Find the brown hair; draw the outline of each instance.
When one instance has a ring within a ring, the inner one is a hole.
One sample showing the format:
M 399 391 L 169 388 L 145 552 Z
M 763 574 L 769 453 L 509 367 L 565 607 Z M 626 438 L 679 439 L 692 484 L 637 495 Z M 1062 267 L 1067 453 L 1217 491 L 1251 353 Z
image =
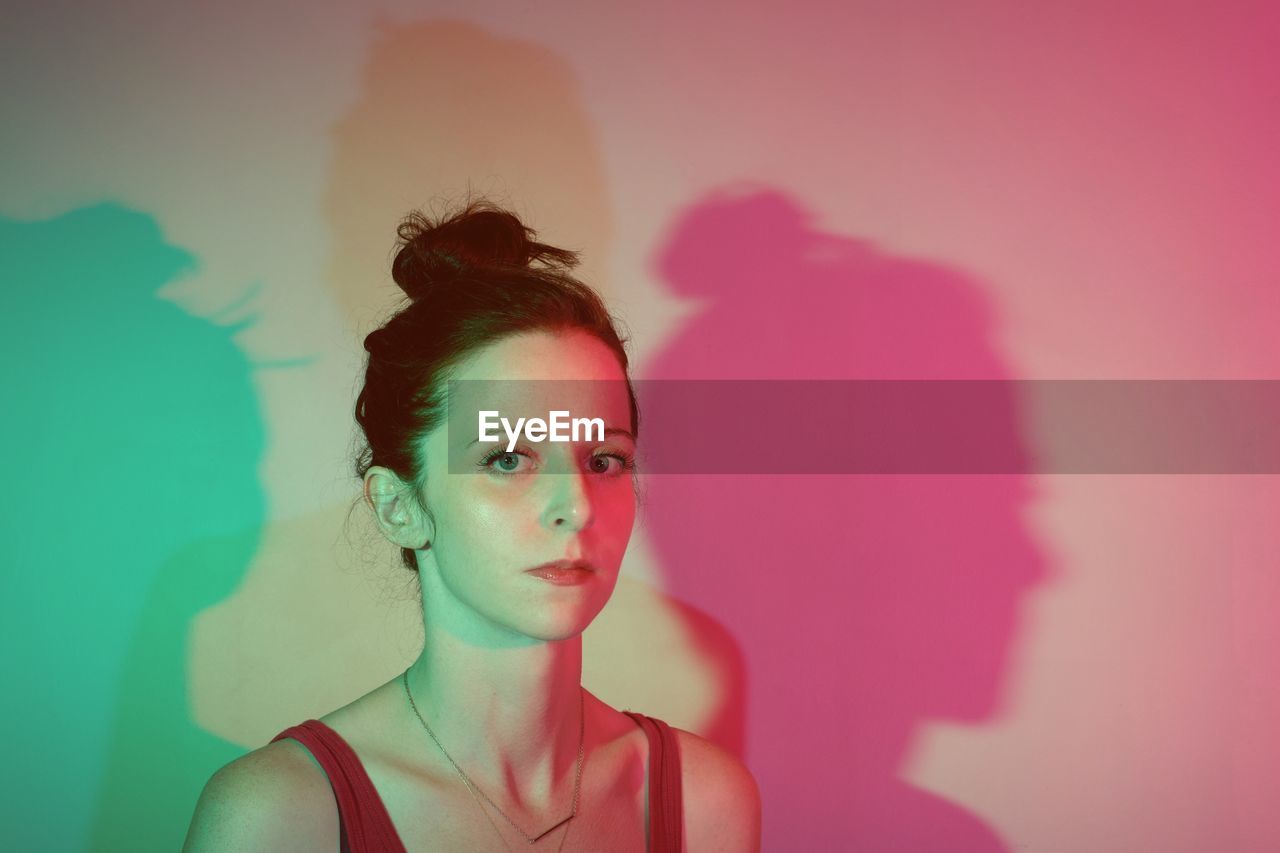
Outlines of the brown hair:
M 631 411 L 631 433 L 639 438 L 639 414 L 625 344 L 599 294 L 567 272 L 578 263 L 578 253 L 535 241 L 536 233 L 512 213 L 484 199 L 469 200 L 462 209 L 436 219 L 414 210 L 400 223 L 392 276 L 411 302 L 363 340 L 368 356 L 364 384 L 355 403 L 355 418 L 366 438 L 355 459 L 355 473 L 362 480 L 371 466 L 386 466 L 420 493 L 426 480 L 418 450 L 420 440 L 445 419 L 444 396 L 451 373 L 468 355 L 507 336 L 537 330 L 584 330 L 596 336 L 616 354 L 626 379 Z M 405 567 L 417 569 L 413 549 L 401 548 Z

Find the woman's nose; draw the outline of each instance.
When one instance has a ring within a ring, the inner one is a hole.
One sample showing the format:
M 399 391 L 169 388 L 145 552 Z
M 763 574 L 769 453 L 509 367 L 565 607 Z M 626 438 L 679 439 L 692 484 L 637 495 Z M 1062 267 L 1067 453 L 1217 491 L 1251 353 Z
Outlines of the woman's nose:
M 592 511 L 588 480 L 584 472 L 569 470 L 549 475 L 552 482 L 552 494 L 547 511 L 547 517 L 551 526 L 556 528 L 580 530 L 592 522 Z

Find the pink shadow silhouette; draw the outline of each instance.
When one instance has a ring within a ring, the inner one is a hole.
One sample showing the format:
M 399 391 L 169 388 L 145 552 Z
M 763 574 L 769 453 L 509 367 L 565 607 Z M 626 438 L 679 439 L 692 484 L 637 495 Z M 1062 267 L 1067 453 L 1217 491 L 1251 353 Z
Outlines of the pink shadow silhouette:
M 981 723 L 997 716 L 1023 598 L 1048 573 L 1020 515 L 1032 492 L 1026 475 L 870 475 L 654 474 L 647 478 L 644 519 L 671 596 L 718 619 L 739 646 L 743 682 L 732 687 L 709 737 L 741 754 L 759 779 L 764 801 L 764 850 L 1003 851 L 1007 845 L 980 816 L 900 777 L 920 724 L 936 719 Z M 673 228 L 655 263 L 670 290 L 706 303 L 640 372 L 640 379 L 1010 379 L 1010 370 L 990 343 L 990 321 L 976 283 L 943 267 L 881 253 L 866 243 L 814 231 L 801 207 L 777 191 L 719 192 L 688 209 Z M 839 444 L 839 423 L 832 423 L 829 445 L 796 446 L 793 453 L 823 455 Z M 680 427 L 660 412 L 649 428 L 661 434 Z M 1010 406 L 1010 435 L 1020 435 Z

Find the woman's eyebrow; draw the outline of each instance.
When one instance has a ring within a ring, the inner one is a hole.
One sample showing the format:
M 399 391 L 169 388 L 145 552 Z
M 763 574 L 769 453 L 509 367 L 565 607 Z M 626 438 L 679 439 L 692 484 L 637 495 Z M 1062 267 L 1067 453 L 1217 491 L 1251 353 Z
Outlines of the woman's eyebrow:
M 606 438 L 615 435 L 625 436 L 636 444 L 635 436 L 628 430 L 620 428 L 607 428 L 603 431 Z M 480 442 L 478 437 L 470 441 L 467 445 L 468 448 Z

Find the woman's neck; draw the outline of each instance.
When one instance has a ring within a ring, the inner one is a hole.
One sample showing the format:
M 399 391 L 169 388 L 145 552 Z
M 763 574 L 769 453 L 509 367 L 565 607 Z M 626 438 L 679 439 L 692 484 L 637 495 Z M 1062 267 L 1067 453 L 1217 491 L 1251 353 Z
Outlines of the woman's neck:
M 478 645 L 440 627 L 433 631 L 429 613 L 424 650 L 408 671 L 408 685 L 419 713 L 439 742 L 439 748 L 422 732 L 432 749 L 442 749 L 478 788 L 509 812 L 508 804 L 528 813 L 543 815 L 549 809 L 563 806 L 565 784 L 574 785 L 585 706 L 581 686 L 581 634 L 562 640 L 493 647 Z M 405 710 L 415 727 L 422 728 L 405 699 Z

